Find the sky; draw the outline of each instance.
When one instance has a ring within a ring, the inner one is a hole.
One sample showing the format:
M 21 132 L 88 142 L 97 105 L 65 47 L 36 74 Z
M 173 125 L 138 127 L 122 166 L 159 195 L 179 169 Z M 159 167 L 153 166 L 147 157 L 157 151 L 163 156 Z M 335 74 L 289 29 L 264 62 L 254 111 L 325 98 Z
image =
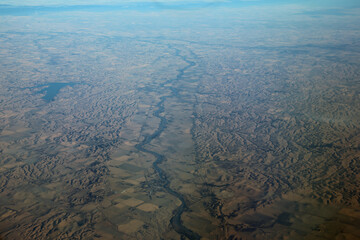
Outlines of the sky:
M 205 5 L 209 3 L 213 4 L 234 5 L 246 5 L 250 4 L 254 5 L 261 4 L 299 4 L 297 3 L 305 4 L 310 6 L 333 7 L 360 7 L 360 1 L 356 0 L 198 0 L 194 1 L 190 0 L 120 0 L 91 0 L 93 1 L 85 0 L 70 0 L 66 1 L 62 0 L 25 0 L 27 1 L 19 0 L 0 0 L 0 4 L 14 5 L 19 6 L 44 6 L 85 5 L 117 5 L 127 3 L 151 3 L 158 4 L 156 3 L 167 4 L 188 4 L 201 3 Z

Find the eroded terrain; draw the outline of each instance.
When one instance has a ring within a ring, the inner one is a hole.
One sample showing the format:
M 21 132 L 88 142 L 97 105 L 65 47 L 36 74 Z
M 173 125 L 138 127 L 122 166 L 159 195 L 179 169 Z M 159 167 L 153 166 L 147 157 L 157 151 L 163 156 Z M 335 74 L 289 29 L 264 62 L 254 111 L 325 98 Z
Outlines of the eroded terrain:
M 171 9 L 156 11 L 115 10 L 109 12 L 82 10 L 57 12 L 35 15 L 2 15 L 0 49 L 0 234 L 3 239 L 359 239 L 360 211 L 359 131 L 360 107 L 360 55 L 358 17 L 356 10 L 347 9 L 338 16 L 308 12 L 305 6 L 282 5 L 278 7 L 249 6 L 238 8 Z

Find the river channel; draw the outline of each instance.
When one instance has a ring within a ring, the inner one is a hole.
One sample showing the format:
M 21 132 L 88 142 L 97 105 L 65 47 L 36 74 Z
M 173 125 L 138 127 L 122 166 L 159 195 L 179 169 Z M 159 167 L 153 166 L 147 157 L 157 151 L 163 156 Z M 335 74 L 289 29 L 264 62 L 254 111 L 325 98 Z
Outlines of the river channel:
M 184 236 L 192 240 L 198 240 L 201 238 L 198 234 L 187 228 L 183 224 L 181 218 L 182 213 L 188 209 L 186 202 L 182 194 L 173 190 L 170 186 L 170 182 L 168 179 L 166 174 L 163 169 L 158 166 L 165 161 L 166 161 L 166 157 L 159 153 L 146 149 L 146 145 L 147 145 L 153 140 L 159 137 L 163 131 L 167 128 L 168 121 L 164 116 L 160 115 L 165 112 L 164 102 L 166 101 L 168 97 L 175 97 L 179 99 L 178 89 L 167 84 L 183 80 L 184 71 L 196 65 L 194 62 L 189 60 L 185 57 L 180 55 L 180 51 L 177 49 L 170 46 L 168 47 L 175 50 L 175 57 L 179 57 L 188 64 L 184 68 L 179 69 L 176 78 L 167 81 L 161 84 L 159 89 L 171 90 L 171 96 L 162 96 L 160 100 L 156 106 L 157 110 L 152 115 L 160 119 L 160 123 L 156 131 L 152 134 L 145 137 L 144 140 L 135 146 L 137 150 L 153 155 L 156 159 L 152 165 L 154 169 L 160 178 L 163 189 L 170 194 L 177 198 L 181 201 L 181 205 L 174 210 L 173 215 L 170 221 L 171 225 L 176 232 L 180 234 L 183 238 Z

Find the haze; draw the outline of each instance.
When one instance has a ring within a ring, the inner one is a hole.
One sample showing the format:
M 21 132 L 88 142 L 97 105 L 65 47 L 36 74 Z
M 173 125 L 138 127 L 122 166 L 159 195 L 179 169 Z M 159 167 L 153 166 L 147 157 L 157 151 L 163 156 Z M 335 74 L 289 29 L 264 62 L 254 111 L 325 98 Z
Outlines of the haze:
M 244 239 L 248 240 L 279 239 L 360 239 L 360 94 L 360 6 L 358 1 L 321 0 L 317 1 L 286 0 L 266 1 L 98 1 L 2 1 L 0 7 L 0 239 Z

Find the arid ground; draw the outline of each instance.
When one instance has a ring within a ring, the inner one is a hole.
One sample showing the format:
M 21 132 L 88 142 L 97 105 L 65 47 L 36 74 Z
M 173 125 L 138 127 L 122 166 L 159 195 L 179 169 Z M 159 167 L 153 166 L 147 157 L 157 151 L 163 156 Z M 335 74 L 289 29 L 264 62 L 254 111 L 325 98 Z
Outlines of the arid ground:
M 350 1 L 320 4 L 284 1 L 274 3 L 256 2 L 152 2 L 110 3 L 45 3 L 40 1 L 14 4 L 5 1 L 0 9 L 0 239 L 224 239 L 235 240 L 360 239 L 360 6 Z

